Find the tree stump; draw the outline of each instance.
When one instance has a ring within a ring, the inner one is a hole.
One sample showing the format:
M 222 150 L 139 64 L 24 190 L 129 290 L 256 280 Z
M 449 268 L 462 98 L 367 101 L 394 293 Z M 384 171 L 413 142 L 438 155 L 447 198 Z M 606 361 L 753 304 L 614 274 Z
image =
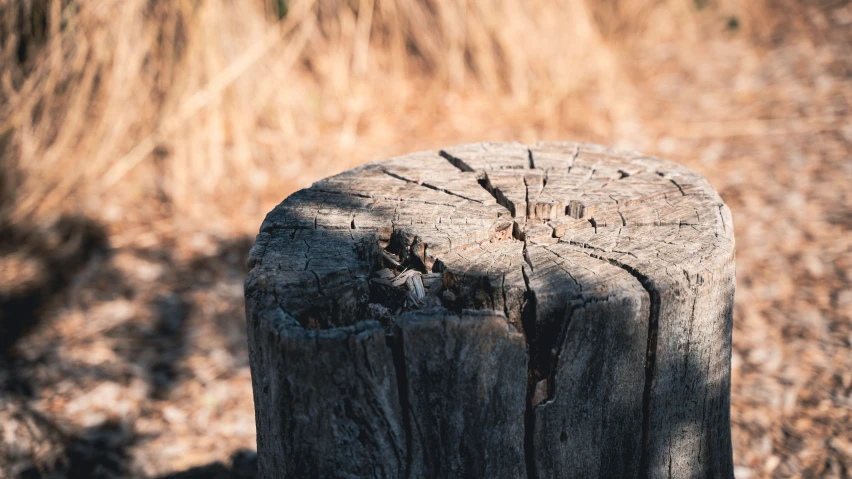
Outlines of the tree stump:
M 267 215 L 249 258 L 246 303 L 260 477 L 406 477 L 542 478 L 561 477 L 733 477 L 730 425 L 730 367 L 734 269 L 734 240 L 731 213 L 705 179 L 687 168 L 636 153 L 577 143 L 490 143 L 461 146 L 374 162 L 318 182 L 293 194 Z

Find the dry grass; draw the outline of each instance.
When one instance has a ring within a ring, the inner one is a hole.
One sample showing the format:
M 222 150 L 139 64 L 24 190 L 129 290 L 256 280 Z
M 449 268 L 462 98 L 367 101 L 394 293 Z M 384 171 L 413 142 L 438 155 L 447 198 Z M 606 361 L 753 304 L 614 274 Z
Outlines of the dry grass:
M 238 447 L 253 447 L 251 413 L 240 316 L 241 256 L 266 211 L 296 188 L 370 159 L 471 140 L 585 139 L 635 148 L 683 162 L 706 175 L 732 208 L 737 229 L 739 287 L 735 317 L 733 417 L 737 477 L 851 476 L 852 381 L 849 351 L 852 346 L 852 128 L 852 6 L 847 1 L 689 0 L 600 2 L 592 0 L 182 0 L 164 3 L 146 0 L 0 0 L 0 205 L 1 301 L 29 280 L 68 263 L 62 245 L 87 245 L 75 228 L 53 220 L 72 213 L 101 224 L 115 256 L 82 268 L 47 321 L 18 344 L 19 375 L 30 375 L 25 411 L 9 413 L 35 431 L 40 416 L 63 422 L 64 437 L 113 420 L 135 431 L 119 451 L 148 476 L 219 460 Z M 130 343 L 128 338 L 172 337 L 151 311 L 173 303 L 192 305 L 182 327 L 198 327 L 172 359 L 170 347 Z M 174 361 L 173 389 L 157 387 L 162 354 Z M 41 449 L 18 451 L 42 469 L 50 463 Z M 60 293 L 53 287 L 39 290 L 39 302 Z M 71 380 L 72 371 L 102 371 Z M 38 262 L 32 252 L 48 251 Z
M 766 27 L 759 1 L 714 7 L 718 12 L 700 13 L 689 3 L 634 0 L 616 8 L 605 2 L 497 1 L 330 0 L 293 2 L 283 20 L 279 21 L 275 1 L 182 1 L 178 2 L 6 0 L 2 6 L 6 32 L 2 58 L 2 110 L 6 163 L 21 173 L 6 180 L 13 218 L 54 217 L 63 209 L 111 219 L 125 216 L 118 205 L 165 204 L 170 213 L 208 218 L 213 210 L 230 218 L 236 210 L 255 215 L 269 205 L 265 192 L 301 187 L 317 177 L 377 156 L 437 144 L 436 139 L 491 137 L 529 139 L 575 132 L 593 139 L 621 139 L 638 122 L 630 51 L 676 41 L 701 42 L 701 19 L 726 11 L 738 14 L 744 35 Z M 484 122 L 485 116 L 502 118 L 499 122 Z

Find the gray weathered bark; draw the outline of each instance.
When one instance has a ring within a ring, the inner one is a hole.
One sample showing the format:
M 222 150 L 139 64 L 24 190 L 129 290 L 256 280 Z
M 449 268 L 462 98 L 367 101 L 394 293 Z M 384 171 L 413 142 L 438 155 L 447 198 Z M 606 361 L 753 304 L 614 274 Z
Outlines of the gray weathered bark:
M 444 477 L 533 478 L 568 477 L 733 477 L 729 411 L 732 310 L 734 291 L 734 238 L 730 212 L 710 185 L 696 172 L 662 160 L 588 144 L 542 143 L 530 146 L 510 143 L 467 145 L 374 162 L 321 181 L 290 196 L 267 216 L 249 259 L 246 305 L 261 477 Z

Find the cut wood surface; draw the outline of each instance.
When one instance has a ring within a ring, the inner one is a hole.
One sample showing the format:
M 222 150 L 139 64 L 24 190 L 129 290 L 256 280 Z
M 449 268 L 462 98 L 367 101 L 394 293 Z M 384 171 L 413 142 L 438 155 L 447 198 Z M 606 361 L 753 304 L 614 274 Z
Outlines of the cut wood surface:
M 697 172 L 637 153 L 578 143 L 482 143 L 420 153 L 374 162 L 323 180 L 290 196 L 266 217 L 250 255 L 246 305 L 261 477 L 448 477 L 515 478 L 586 477 L 729 477 L 733 475 L 729 412 L 732 312 L 734 292 L 734 237 L 730 212 L 713 189 Z

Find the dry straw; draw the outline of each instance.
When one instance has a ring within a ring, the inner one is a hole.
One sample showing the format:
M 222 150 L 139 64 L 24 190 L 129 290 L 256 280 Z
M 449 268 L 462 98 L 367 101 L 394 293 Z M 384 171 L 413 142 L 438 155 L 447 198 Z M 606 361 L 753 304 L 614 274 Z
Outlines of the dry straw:
M 0 0 L 2 56 L 0 63 L 0 142 L 4 170 L 3 209 L 5 217 L 47 219 L 70 210 L 112 221 L 155 213 L 181 217 L 256 216 L 269 206 L 263 198 L 276 198 L 321 176 L 378 156 L 435 145 L 447 138 L 458 140 L 499 134 L 504 139 L 525 139 L 572 130 L 594 140 L 618 134 L 614 118 L 633 129 L 636 100 L 621 53 L 624 43 L 697 37 L 693 20 L 696 8 L 688 2 L 610 2 L 523 0 L 257 0 L 151 1 Z M 502 130 L 494 131 L 495 118 L 501 118 Z

